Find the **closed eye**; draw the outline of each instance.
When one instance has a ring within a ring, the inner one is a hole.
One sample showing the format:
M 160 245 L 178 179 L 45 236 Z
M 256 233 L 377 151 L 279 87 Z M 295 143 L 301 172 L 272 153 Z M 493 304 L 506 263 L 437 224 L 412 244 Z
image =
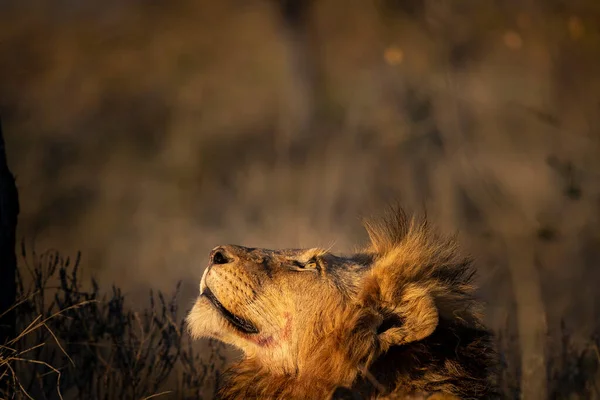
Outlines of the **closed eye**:
M 309 271 L 316 272 L 319 267 L 319 264 L 316 258 L 312 258 L 312 259 L 305 263 L 303 263 L 297 260 L 294 260 L 290 263 L 292 264 L 292 268 L 291 269 L 295 271 Z
M 296 260 L 293 260 L 292 263 L 293 266 L 297 268 L 304 269 L 304 264 L 303 264 Z

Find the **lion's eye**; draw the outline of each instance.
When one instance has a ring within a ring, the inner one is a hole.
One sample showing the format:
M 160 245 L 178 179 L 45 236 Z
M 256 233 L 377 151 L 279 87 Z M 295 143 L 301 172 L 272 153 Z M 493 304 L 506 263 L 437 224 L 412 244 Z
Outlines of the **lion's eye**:
M 299 271 L 312 271 L 316 270 L 319 266 L 319 261 L 315 258 L 313 258 L 308 261 L 304 263 L 303 263 L 299 261 L 295 260 L 292 262 L 293 268 L 294 270 Z

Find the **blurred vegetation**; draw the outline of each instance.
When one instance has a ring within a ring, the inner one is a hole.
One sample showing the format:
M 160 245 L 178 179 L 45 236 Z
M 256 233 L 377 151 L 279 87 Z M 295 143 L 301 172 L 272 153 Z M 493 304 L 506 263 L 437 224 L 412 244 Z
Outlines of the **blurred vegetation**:
M 378 213 L 385 204 L 398 199 L 410 211 L 426 210 L 431 222 L 448 232 L 459 231 L 462 244 L 477 258 L 482 296 L 488 301 L 487 322 L 501 337 L 505 347 L 507 383 L 530 398 L 565 398 L 569 378 L 590 393 L 592 349 L 598 329 L 600 238 L 600 4 L 597 0 L 461 1 L 429 0 L 321 0 L 317 1 L 249 0 L 147 2 L 14 0 L 0 4 L 0 111 L 4 118 L 9 161 L 21 193 L 20 237 L 34 238 L 39 246 L 84 254 L 82 277 L 96 276 L 100 288 L 115 283 L 129 293 L 135 307 L 145 302 L 148 288 L 170 290 L 182 278 L 181 298 L 194 298 L 209 249 L 224 242 L 266 247 L 333 246 L 334 251 L 348 252 L 365 237 L 357 217 Z

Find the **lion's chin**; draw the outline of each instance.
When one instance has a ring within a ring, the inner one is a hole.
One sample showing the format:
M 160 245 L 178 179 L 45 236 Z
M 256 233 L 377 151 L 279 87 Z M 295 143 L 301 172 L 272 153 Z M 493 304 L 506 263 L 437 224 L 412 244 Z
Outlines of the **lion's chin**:
M 219 314 L 205 297 L 199 296 L 189 313 L 186 319 L 187 328 L 189 333 L 194 339 L 211 338 L 222 339 L 223 334 L 225 327 L 225 322 Z
M 214 300 L 203 294 L 197 300 L 186 319 L 187 326 L 189 334 L 195 339 L 208 338 L 212 338 L 220 340 L 224 342 L 236 345 L 240 337 L 254 336 L 258 331 L 253 325 L 242 326 L 243 329 L 236 325 L 236 320 L 231 321 L 232 315 L 228 319 L 225 313 L 225 309 L 221 310 L 215 305 Z

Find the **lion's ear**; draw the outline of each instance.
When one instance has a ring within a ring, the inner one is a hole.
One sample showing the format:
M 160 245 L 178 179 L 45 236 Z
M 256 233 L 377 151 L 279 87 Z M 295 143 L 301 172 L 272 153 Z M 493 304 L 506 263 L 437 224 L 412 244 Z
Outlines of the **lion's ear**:
M 403 289 L 398 301 L 392 302 L 384 300 L 379 306 L 382 314 L 382 322 L 377 328 L 377 334 L 383 351 L 387 351 L 392 346 L 405 344 L 421 340 L 432 334 L 435 330 L 438 324 L 439 316 L 438 311 L 432 296 L 427 290 L 416 285 L 408 285 Z

